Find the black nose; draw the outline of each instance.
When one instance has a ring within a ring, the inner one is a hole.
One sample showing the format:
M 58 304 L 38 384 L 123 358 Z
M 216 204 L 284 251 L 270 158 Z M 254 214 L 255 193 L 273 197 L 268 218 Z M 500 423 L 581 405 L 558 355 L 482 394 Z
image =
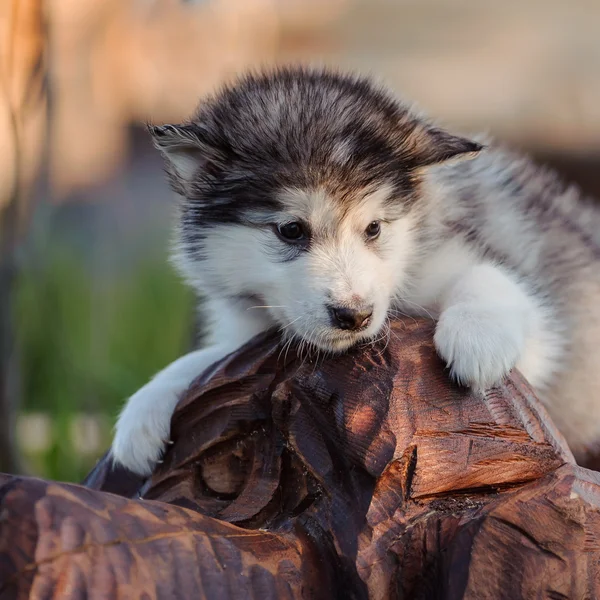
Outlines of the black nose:
M 331 320 L 333 325 L 344 330 L 357 330 L 368 326 L 369 325 L 373 310 L 372 307 L 358 310 L 344 307 L 330 307 Z

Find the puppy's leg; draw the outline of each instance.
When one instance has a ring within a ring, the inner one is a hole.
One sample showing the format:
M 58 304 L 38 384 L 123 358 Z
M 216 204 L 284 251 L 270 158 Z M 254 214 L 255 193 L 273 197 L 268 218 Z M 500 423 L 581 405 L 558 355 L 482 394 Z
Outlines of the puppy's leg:
M 117 424 L 111 452 L 115 462 L 140 475 L 149 475 L 160 457 L 165 444 L 169 438 L 171 417 L 182 393 L 186 391 L 193 380 L 214 363 L 232 352 L 269 326 L 268 322 L 251 315 L 243 309 L 220 305 L 210 315 L 213 326 L 208 347 L 190 353 L 178 359 L 156 375 L 151 381 L 130 397 L 120 415 Z
M 544 355 L 536 352 L 544 338 L 544 311 L 534 297 L 506 271 L 489 264 L 480 264 L 470 268 L 444 292 L 441 298 L 441 309 L 434 340 L 438 352 L 450 367 L 452 376 L 461 383 L 477 389 L 483 390 L 501 381 L 514 366 L 525 367 L 524 374 L 534 385 L 543 379 L 547 366 Z

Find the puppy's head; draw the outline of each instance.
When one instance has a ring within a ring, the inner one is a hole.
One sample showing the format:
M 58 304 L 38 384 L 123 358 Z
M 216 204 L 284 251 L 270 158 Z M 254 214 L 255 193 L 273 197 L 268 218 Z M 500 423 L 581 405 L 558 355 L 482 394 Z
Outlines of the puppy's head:
M 285 331 L 327 351 L 342 350 L 359 341 L 376 336 L 384 324 L 394 294 L 401 286 L 416 251 L 415 231 L 419 217 L 419 181 L 426 167 L 479 152 L 480 145 L 436 128 L 366 80 L 325 71 L 311 71 L 299 68 L 282 70 L 244 78 L 204 102 L 191 120 L 183 124 L 150 127 L 154 142 L 165 157 L 170 184 L 183 197 L 177 261 L 188 280 L 202 292 L 224 296 L 256 298 Z

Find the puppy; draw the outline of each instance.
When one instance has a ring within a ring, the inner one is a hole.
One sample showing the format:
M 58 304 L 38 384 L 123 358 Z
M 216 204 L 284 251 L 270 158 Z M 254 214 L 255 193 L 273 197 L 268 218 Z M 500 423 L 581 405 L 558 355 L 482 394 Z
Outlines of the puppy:
M 114 461 L 141 475 L 149 475 L 168 441 L 171 417 L 180 396 L 197 375 L 265 329 L 277 327 L 288 337 L 324 353 L 339 353 L 360 342 L 386 335 L 388 319 L 396 314 L 419 315 L 436 319 L 435 345 L 456 381 L 482 391 L 495 384 L 516 366 L 533 385 L 579 458 L 600 438 L 600 211 L 574 188 L 563 184 L 556 175 L 500 148 L 448 133 L 364 78 L 329 71 L 288 68 L 245 77 L 203 102 L 193 118 L 182 124 L 149 127 L 156 147 L 163 154 L 171 186 L 182 197 L 174 261 L 185 278 L 203 296 L 208 332 L 204 347 L 176 360 L 130 398 L 118 420 L 112 452 Z

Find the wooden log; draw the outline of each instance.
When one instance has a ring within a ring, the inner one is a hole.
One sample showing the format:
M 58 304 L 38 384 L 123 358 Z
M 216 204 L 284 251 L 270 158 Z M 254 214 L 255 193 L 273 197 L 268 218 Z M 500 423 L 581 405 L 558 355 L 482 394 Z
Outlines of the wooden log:
M 389 340 L 357 349 L 339 357 L 313 361 L 282 351 L 277 336 L 264 336 L 224 360 L 216 370 L 200 377 L 181 401 L 171 424 L 174 443 L 151 478 L 144 482 L 121 470 L 113 471 L 106 456 L 86 479 L 86 487 L 5 476 L 0 482 L 0 598 L 300 598 L 447 599 L 600 598 L 600 474 L 576 466 L 568 447 L 523 379 L 515 372 L 504 384 L 478 396 L 451 383 L 432 345 L 432 324 L 396 322 Z

